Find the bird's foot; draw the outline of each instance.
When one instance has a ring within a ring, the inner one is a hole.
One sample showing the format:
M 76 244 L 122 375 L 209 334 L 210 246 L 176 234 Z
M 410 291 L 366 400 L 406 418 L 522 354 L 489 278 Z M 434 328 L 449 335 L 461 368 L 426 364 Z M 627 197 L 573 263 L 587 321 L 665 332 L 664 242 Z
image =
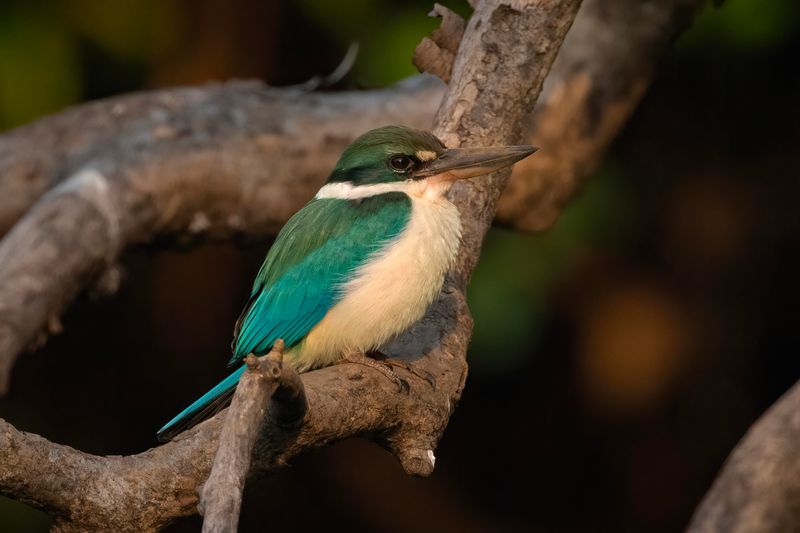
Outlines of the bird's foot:
M 368 356 L 392 368 L 401 368 L 413 375 L 428 382 L 434 391 L 436 388 L 436 379 L 430 372 L 417 369 L 407 362 L 399 359 L 393 359 L 378 351 L 369 352 Z
M 363 365 L 375 369 L 394 382 L 398 388 L 398 392 L 408 393 L 410 389 L 408 382 L 397 375 L 390 364 L 376 360 L 359 351 L 356 351 L 347 353 L 343 356 L 342 363 L 351 363 Z

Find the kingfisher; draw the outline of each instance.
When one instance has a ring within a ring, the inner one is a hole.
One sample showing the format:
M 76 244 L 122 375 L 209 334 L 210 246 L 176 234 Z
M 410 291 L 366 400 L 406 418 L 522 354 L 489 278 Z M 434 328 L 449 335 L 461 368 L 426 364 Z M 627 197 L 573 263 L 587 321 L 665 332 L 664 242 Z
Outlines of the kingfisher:
M 248 354 L 265 355 L 279 338 L 285 342 L 284 360 L 302 372 L 342 362 L 360 363 L 380 371 L 407 390 L 408 386 L 391 368 L 395 365 L 411 370 L 408 364 L 388 359 L 380 361 L 372 357 L 380 347 L 421 319 L 442 288 L 446 273 L 455 260 L 461 241 L 461 223 L 458 209 L 446 196 L 455 181 L 483 175 L 511 165 L 537 150 L 527 145 L 480 148 L 447 148 L 434 134 L 402 126 L 387 126 L 369 131 L 356 139 L 343 151 L 324 187 L 283 226 L 257 274 L 249 299 L 235 326 L 229 365 L 237 369 L 160 429 L 157 438 L 164 442 L 226 407 L 246 366 L 242 361 Z

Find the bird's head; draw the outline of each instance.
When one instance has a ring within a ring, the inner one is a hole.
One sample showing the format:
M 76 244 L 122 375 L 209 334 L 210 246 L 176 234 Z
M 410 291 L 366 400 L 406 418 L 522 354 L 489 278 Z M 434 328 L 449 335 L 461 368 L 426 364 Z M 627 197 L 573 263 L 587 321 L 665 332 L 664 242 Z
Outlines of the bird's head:
M 329 179 L 329 183 L 348 183 L 354 186 L 406 183 L 410 186 L 423 187 L 434 184 L 448 187 L 453 181 L 482 175 L 510 165 L 532 154 L 536 149 L 528 145 L 484 148 L 466 148 L 448 149 L 431 133 L 401 126 L 387 126 L 369 131 L 353 141 L 342 154 Z

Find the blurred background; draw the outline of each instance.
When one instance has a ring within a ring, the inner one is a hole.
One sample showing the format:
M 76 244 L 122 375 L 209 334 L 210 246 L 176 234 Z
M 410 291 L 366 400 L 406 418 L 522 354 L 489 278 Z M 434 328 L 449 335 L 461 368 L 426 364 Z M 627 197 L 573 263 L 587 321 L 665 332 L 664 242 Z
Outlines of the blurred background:
M 798 314 L 800 221 L 796 205 L 800 192 L 800 4 L 795 0 L 727 0 L 719 9 L 708 5 L 662 63 L 657 81 L 595 175 L 551 232 L 527 235 L 500 228 L 491 231 L 468 294 L 476 322 L 467 387 L 437 452 L 437 468 L 430 479 L 408 479 L 391 455 L 368 443 L 353 440 L 300 457 L 290 468 L 248 487 L 241 530 L 499 531 L 681 531 L 732 447 L 756 418 L 800 377 Z M 278 87 L 332 71 L 352 41 L 361 44 L 354 70 L 338 88 L 379 87 L 415 73 L 409 59 L 415 44 L 435 27 L 429 1 L 347 0 L 114 0 L 2 0 L 0 7 L 0 129 L 8 129 L 73 104 L 130 91 L 235 78 L 258 78 Z M 113 299 L 81 298 L 64 317 L 65 332 L 17 362 L 9 395 L 0 399 L 0 415 L 20 428 L 95 454 L 129 454 L 155 446 L 155 429 L 224 376 L 231 331 L 269 242 L 242 249 L 221 243 L 183 251 L 134 250 L 126 256 L 123 288 Z M 47 531 L 46 515 L 0 497 L 0 530 Z M 170 531 L 197 531 L 201 522 L 196 516 L 176 523 Z M 466 16 L 470 7 L 461 0 L 446 3 Z

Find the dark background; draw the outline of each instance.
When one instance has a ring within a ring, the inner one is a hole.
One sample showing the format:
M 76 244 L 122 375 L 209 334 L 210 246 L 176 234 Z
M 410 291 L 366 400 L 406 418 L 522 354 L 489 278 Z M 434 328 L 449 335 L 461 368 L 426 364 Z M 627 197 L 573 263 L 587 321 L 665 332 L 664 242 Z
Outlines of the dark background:
M 800 377 L 798 310 L 800 158 L 800 4 L 795 0 L 729 0 L 720 9 L 708 6 L 663 61 L 658 78 L 599 170 L 552 231 L 532 236 L 497 228 L 491 232 L 468 294 L 476 321 L 467 388 L 437 452 L 436 472 L 428 479 L 408 479 L 391 455 L 363 441 L 350 441 L 303 456 L 279 474 L 247 488 L 242 530 L 505 531 L 676 531 L 682 529 L 732 447 L 759 415 Z M 340 88 L 377 87 L 413 74 L 410 51 L 437 23 L 426 17 L 430 2 L 198 0 L 41 1 L 3 0 L 0 4 L 0 128 L 9 128 L 76 103 L 133 90 L 234 78 L 260 78 L 275 86 L 296 83 L 333 69 L 353 40 L 362 45 L 358 61 Z M 155 430 L 224 375 L 231 330 L 269 242 L 246 248 L 213 244 L 186 251 L 133 250 L 126 256 L 123 288 L 111 300 L 82 296 L 64 317 L 65 332 L 16 364 L 10 394 L 0 400 L 0 415 L 18 427 L 91 453 L 128 455 L 155 445 Z M 46 515 L 0 497 L 0 530 L 45 531 Z M 198 530 L 197 517 L 177 523 L 172 531 Z M 465 14 L 470 10 L 464 1 L 450 5 Z

